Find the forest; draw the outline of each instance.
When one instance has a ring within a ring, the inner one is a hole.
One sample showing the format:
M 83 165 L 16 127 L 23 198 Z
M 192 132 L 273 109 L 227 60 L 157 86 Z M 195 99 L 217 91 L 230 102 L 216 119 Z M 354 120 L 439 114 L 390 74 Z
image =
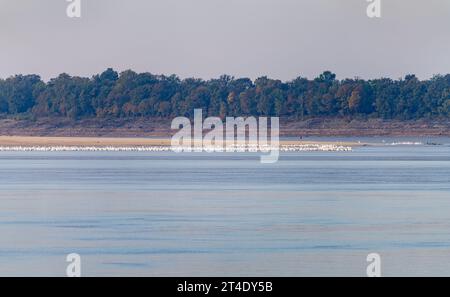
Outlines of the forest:
M 262 76 L 254 81 L 248 78 L 236 78 L 226 75 L 216 79 L 206 80 L 192 78 L 182 79 L 176 76 L 155 75 L 150 73 L 139 73 L 129 70 L 119 73 L 110 68 L 102 73 L 89 78 L 72 76 L 64 74 L 45 82 L 37 75 L 18 75 L 0 80 L 0 116 L 7 117 L 27 116 L 32 118 L 49 117 L 64 117 L 76 120 L 82 118 L 119 118 L 154 117 L 167 118 L 181 116 L 192 117 L 195 108 L 202 108 L 204 116 L 277 116 L 302 120 L 308 118 L 327 117 L 374 118 L 408 120 L 432 118 L 448 118 L 450 114 L 450 75 L 437 75 L 428 80 L 420 80 L 413 74 L 397 80 L 383 78 L 371 80 L 351 79 L 338 80 L 333 72 L 326 71 L 313 80 L 301 77 L 286 82 Z

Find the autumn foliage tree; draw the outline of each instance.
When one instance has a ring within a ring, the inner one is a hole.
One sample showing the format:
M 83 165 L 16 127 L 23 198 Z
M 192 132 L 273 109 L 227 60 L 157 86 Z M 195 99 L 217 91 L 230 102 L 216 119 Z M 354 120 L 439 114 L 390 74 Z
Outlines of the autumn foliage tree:
M 73 119 L 88 118 L 120 118 L 192 116 L 195 108 L 202 108 L 205 115 L 222 117 L 231 116 L 280 116 L 295 119 L 303 119 L 317 117 L 370 117 L 388 119 L 414 119 L 450 116 L 450 75 L 439 75 L 427 80 L 419 80 L 415 75 L 407 75 L 404 79 L 394 80 L 386 78 L 371 80 L 351 79 L 337 80 L 334 73 L 326 71 L 313 80 L 301 77 L 285 82 L 263 76 L 253 81 L 247 78 L 236 78 L 226 75 L 208 81 L 193 78 L 181 79 L 175 75 L 169 76 L 139 73 L 130 70 L 118 73 L 112 69 L 108 69 L 102 73 L 89 78 L 79 77 L 63 74 L 45 83 L 36 75 L 19 75 L 0 80 L 0 115 L 7 116 L 29 114 L 35 117 L 64 117 Z

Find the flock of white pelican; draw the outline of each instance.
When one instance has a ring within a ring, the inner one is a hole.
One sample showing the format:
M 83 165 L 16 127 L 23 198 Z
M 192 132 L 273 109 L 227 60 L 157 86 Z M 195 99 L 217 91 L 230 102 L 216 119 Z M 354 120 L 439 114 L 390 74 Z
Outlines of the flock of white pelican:
M 192 147 L 182 146 L 175 147 L 167 146 L 0 146 L 0 151 L 5 152 L 69 152 L 159 152 L 182 151 L 186 152 L 192 150 Z M 264 152 L 278 150 L 282 152 L 312 152 L 316 151 L 333 152 L 345 152 L 352 151 L 352 147 L 333 144 L 296 144 L 294 145 L 280 145 L 279 147 L 273 146 L 257 146 L 241 145 L 232 147 L 231 149 L 227 147 L 225 151 L 250 152 Z M 217 147 L 203 147 L 202 150 L 206 152 L 219 152 L 223 151 L 223 148 Z

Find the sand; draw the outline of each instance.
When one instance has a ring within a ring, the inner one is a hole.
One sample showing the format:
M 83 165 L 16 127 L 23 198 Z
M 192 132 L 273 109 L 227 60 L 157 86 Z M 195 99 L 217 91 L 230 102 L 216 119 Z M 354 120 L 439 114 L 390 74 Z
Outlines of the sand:
M 171 138 L 112 138 L 90 137 L 38 137 L 16 136 L 0 136 L 0 146 L 97 146 L 101 147 L 106 146 L 118 147 L 135 146 L 171 146 Z M 297 145 L 320 144 L 330 144 L 344 146 L 360 146 L 365 144 L 353 142 L 306 141 L 300 140 L 296 141 L 290 140 L 286 141 L 280 141 L 280 145 Z

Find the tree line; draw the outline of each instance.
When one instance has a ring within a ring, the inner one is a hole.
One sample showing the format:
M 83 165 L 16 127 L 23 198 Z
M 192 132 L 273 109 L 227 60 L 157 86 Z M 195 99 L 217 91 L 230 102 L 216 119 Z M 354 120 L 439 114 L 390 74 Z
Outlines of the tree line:
M 65 73 L 45 83 L 38 75 L 18 75 L 0 80 L 0 114 L 7 116 L 16 115 L 30 115 L 34 117 L 65 117 L 75 119 L 90 117 L 104 118 L 113 117 L 170 117 L 183 116 L 192 117 L 194 109 L 201 108 L 204 114 L 210 116 L 276 116 L 303 119 L 315 117 L 373 117 L 387 119 L 412 119 L 444 117 L 450 117 L 450 75 L 438 75 L 428 80 L 420 80 L 414 75 L 408 75 L 404 78 L 396 80 L 385 78 L 372 80 L 352 79 L 337 80 L 332 72 L 326 71 L 316 78 L 311 80 L 301 77 L 285 82 L 263 76 L 253 81 L 248 78 L 236 78 L 225 75 L 217 79 L 205 80 L 192 78 L 182 79 L 176 76 L 155 75 L 150 73 L 137 73 L 130 70 L 119 73 L 110 68 L 102 73 L 89 78 L 71 76 Z

